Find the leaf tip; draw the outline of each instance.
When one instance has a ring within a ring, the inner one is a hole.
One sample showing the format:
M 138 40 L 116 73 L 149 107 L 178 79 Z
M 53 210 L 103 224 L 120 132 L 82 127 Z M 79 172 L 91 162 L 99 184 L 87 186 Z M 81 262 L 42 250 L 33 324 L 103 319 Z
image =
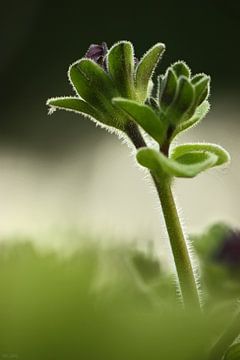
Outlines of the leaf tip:
M 166 45 L 163 43 L 159 42 L 155 44 L 152 48 L 157 48 L 160 54 L 162 54 L 166 49 Z
M 55 103 L 56 98 L 50 98 L 46 101 L 46 105 L 48 108 L 48 115 L 52 115 L 57 109 L 57 108 L 54 103 Z

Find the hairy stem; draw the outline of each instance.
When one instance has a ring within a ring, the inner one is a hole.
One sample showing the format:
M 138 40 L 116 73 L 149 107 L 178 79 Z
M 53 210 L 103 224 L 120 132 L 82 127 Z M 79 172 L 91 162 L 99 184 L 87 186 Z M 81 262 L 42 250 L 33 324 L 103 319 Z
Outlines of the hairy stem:
M 171 188 L 171 182 L 165 177 L 160 177 L 153 173 L 151 173 L 156 189 L 158 193 L 168 233 L 173 255 L 177 273 L 181 292 L 183 301 L 185 307 L 190 307 L 200 308 L 199 297 L 191 261 L 186 242 L 180 222 Z M 133 122 L 125 131 L 132 142 L 137 149 L 146 146 L 146 144 L 137 126 Z M 168 153 L 168 146 L 166 146 L 166 153 Z
M 221 360 L 228 348 L 240 334 L 240 310 L 235 314 L 234 318 L 225 331 L 215 344 L 211 350 L 209 360 Z
M 199 296 L 189 253 L 177 210 L 172 192 L 170 179 L 166 178 L 159 179 L 156 175 L 152 174 L 153 179 L 158 193 L 164 217 L 174 259 L 184 306 L 189 307 L 200 308 Z
M 145 141 L 140 132 L 135 122 L 129 121 L 125 128 L 125 131 L 131 141 L 137 150 L 138 149 L 142 147 L 146 147 L 147 146 Z

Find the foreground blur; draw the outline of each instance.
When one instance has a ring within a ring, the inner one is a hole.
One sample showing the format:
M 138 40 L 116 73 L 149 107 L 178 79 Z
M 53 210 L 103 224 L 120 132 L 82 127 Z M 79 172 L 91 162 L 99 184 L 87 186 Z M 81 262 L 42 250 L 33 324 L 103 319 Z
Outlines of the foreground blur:
M 209 296 L 204 301 L 207 316 L 201 316 L 194 312 L 185 312 L 176 296 L 173 279 L 163 272 L 161 266 L 154 257 L 135 249 L 127 249 L 123 246 L 104 249 L 95 244 L 90 246 L 86 237 L 78 240 L 83 246 L 70 256 L 60 256 L 53 252 L 39 252 L 28 242 L 12 246 L 2 244 L 0 250 L 0 357 L 5 358 L 16 358 L 28 360 L 57 359 L 85 359 L 144 360 L 164 359 L 201 360 L 207 359 L 207 350 L 226 327 L 232 317 L 232 303 L 235 307 L 234 297 L 239 295 L 239 278 L 234 280 L 229 275 L 221 276 L 224 269 L 215 264 L 210 265 L 215 268 L 215 272 L 211 271 L 212 280 L 219 279 L 210 286 Z M 235 284 L 235 295 L 228 292 L 228 299 L 222 295 L 227 292 L 223 284 L 229 289 L 229 284 Z M 209 236 L 205 245 L 212 244 L 214 239 Z M 209 263 L 205 262 L 208 268 L 205 274 L 209 274 Z M 204 279 L 204 288 L 208 278 Z

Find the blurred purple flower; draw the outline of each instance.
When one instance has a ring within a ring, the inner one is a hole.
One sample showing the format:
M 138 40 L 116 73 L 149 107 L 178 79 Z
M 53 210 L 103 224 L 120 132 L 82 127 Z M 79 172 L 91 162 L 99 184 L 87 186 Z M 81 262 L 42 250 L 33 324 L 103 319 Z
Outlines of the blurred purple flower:
M 218 262 L 226 265 L 232 267 L 239 267 L 240 269 L 240 231 L 229 231 L 226 235 L 221 245 L 215 253 L 214 255 L 214 259 Z
M 108 50 L 107 44 L 104 42 L 101 43 L 103 44 L 91 44 L 89 48 L 85 55 L 85 57 L 92 60 L 98 64 L 106 70 L 106 57 Z

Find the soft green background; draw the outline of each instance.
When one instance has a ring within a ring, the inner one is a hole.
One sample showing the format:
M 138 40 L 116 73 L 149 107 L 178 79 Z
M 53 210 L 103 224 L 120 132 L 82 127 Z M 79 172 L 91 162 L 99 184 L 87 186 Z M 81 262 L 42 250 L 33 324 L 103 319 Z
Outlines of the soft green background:
M 27 360 L 58 359 L 84 359 L 133 360 L 137 359 L 200 360 L 206 359 L 206 351 L 231 318 L 233 299 L 239 293 L 239 280 L 233 280 L 227 271 L 215 264 L 215 273 L 208 278 L 208 271 L 214 265 L 205 260 L 206 273 L 204 267 L 205 280 L 209 287 L 209 296 L 206 298 L 206 284 L 203 283 L 204 302 L 207 315 L 200 317 L 196 312 L 185 313 L 180 306 L 179 300 L 175 303 L 174 279 L 166 275 L 155 259 L 134 248 L 114 247 L 103 250 L 99 245 L 90 242 L 89 238 L 78 239 L 82 245 L 74 254 L 62 256 L 51 251 L 37 251 L 27 239 L 22 238 L 20 244 L 14 246 L 2 245 L 0 250 L 0 358 L 14 358 Z M 211 255 L 205 240 L 200 252 L 203 258 Z M 232 294 L 228 289 L 228 299 L 222 296 L 230 284 L 238 291 Z M 213 281 L 216 274 L 223 284 L 208 285 L 208 279 Z M 209 233 L 206 240 L 212 244 L 220 239 Z

